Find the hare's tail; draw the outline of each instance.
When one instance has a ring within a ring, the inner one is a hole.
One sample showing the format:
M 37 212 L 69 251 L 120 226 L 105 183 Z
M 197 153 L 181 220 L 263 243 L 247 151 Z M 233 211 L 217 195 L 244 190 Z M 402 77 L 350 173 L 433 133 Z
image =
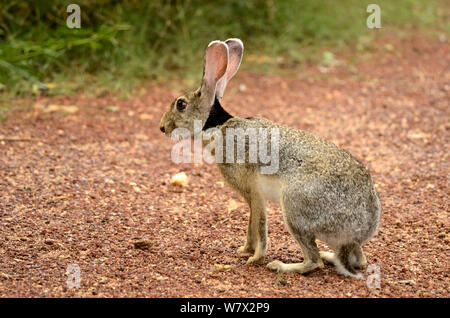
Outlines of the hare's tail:
M 351 259 L 354 249 L 358 247 L 356 243 L 351 243 L 340 246 L 335 259 L 335 265 L 337 269 L 342 275 L 347 276 L 354 277 L 359 279 L 363 276 L 357 272 L 351 263 Z

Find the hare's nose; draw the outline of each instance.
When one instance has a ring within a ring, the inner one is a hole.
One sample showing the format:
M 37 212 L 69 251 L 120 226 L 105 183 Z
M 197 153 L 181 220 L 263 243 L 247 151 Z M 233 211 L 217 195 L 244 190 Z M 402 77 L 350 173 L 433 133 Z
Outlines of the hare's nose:
M 160 129 L 162 133 L 165 133 L 165 129 L 164 126 L 161 126 Z

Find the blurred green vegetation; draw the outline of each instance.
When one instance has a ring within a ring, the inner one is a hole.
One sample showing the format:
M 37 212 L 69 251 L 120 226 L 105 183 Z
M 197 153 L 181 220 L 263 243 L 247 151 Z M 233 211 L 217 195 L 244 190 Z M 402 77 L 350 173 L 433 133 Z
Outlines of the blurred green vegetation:
M 238 37 L 244 41 L 246 48 L 246 68 L 265 66 L 282 61 L 286 65 L 294 66 L 309 58 L 302 48 L 326 45 L 345 45 L 353 43 L 362 37 L 373 37 L 378 33 L 397 28 L 415 28 L 432 26 L 439 22 L 442 28 L 448 30 L 448 25 L 445 0 L 376 0 L 381 9 L 382 30 L 371 30 L 366 27 L 367 5 L 375 1 L 348 0 L 332 1 L 308 0 L 246 0 L 199 1 L 163 0 L 142 1 L 134 0 L 68 0 L 42 1 L 0 0 L 0 88 L 2 95 L 14 96 L 52 91 L 57 94 L 95 87 L 102 87 L 115 90 L 130 90 L 143 80 L 152 80 L 200 77 L 204 50 L 210 40 Z M 66 8 L 71 2 L 81 6 L 81 29 L 69 29 L 66 25 L 67 13 Z

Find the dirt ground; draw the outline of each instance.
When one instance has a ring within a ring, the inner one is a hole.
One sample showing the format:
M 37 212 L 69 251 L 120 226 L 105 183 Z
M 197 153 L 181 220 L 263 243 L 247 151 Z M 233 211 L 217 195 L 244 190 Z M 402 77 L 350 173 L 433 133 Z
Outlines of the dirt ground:
M 330 67 L 311 65 L 291 76 L 260 74 L 241 72 L 230 84 L 222 105 L 232 113 L 241 117 L 260 116 L 313 132 L 344 147 L 369 166 L 382 201 L 382 223 L 378 235 L 364 246 L 370 269 L 361 280 L 339 276 L 334 267 L 328 265 L 308 275 L 285 274 L 281 277 L 262 266 L 246 265 L 246 258 L 237 256 L 235 250 L 244 243 L 248 212 L 243 200 L 223 183 L 216 167 L 208 164 L 174 164 L 170 159 L 172 144 L 158 129 L 159 120 L 166 107 L 180 92 L 151 84 L 136 98 L 122 99 L 108 95 L 100 98 L 74 97 L 39 97 L 28 100 L 32 110 L 15 110 L 0 127 L 0 297 L 314 297 L 449 297 L 449 232 L 450 47 L 448 42 L 417 36 L 405 39 L 386 38 L 379 40 L 372 50 L 362 54 L 356 64 L 348 63 L 353 58 L 350 52 L 336 56 L 339 62 Z M 276 259 L 288 262 L 301 262 L 301 250 L 286 230 L 278 206 L 270 205 L 268 210 L 269 246 L 266 263 Z M 183 170 L 190 180 L 186 187 L 175 187 L 169 183 L 171 176 Z M 69 265 L 79 266 L 80 288 L 69 288 L 67 281 L 72 274 Z M 377 267 L 380 272 L 380 287 L 374 286 Z

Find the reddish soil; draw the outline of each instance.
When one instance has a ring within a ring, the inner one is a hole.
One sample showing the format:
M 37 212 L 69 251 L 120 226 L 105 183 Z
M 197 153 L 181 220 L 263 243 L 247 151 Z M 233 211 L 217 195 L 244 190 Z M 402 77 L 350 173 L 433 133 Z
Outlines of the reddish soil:
M 365 272 L 363 280 L 342 277 L 329 265 L 308 275 L 284 274 L 281 278 L 263 266 L 246 266 L 246 259 L 234 253 L 244 241 L 248 210 L 239 196 L 223 184 L 216 166 L 205 164 L 174 164 L 170 159 L 171 143 L 158 129 L 159 118 L 178 92 L 161 86 L 149 85 L 142 96 L 126 100 L 109 96 L 99 98 L 77 97 L 40 97 L 28 100 L 31 109 L 13 111 L 0 128 L 0 297 L 7 297 L 272 297 L 448 297 L 450 288 L 449 232 L 450 51 L 448 42 L 420 37 L 406 39 L 383 38 L 370 52 L 362 54 L 355 66 L 345 62 L 353 58 L 348 52 L 338 57 L 343 63 L 325 70 L 313 64 L 291 76 L 248 73 L 242 72 L 231 82 L 223 103 L 226 109 L 238 116 L 260 116 L 316 133 L 344 147 L 368 165 L 379 190 L 383 208 L 380 233 L 363 247 L 369 264 L 375 264 L 380 270 L 380 288 L 369 288 L 367 283 L 370 273 Z M 301 249 L 287 233 L 278 206 L 268 206 L 269 246 L 266 262 L 278 259 L 287 262 L 302 261 Z M 68 288 L 66 268 L 71 264 L 77 264 L 81 272 L 81 288 Z M 78 112 L 45 112 L 47 104 L 78 105 Z M 170 185 L 170 177 L 183 170 L 190 180 L 186 188 Z

